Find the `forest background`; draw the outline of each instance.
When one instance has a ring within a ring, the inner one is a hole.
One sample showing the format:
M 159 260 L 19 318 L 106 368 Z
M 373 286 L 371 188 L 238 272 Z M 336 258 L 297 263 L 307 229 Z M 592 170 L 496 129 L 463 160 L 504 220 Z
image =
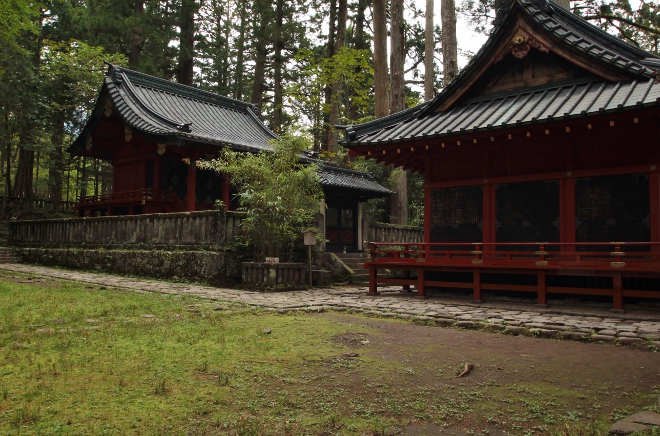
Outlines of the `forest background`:
M 51 0 L 40 2 L 25 0 L 1 0 L 0 5 L 0 189 L 3 209 L 10 204 L 29 209 L 35 200 L 47 200 L 51 211 L 58 212 L 81 196 L 111 192 L 112 175 L 111 162 L 69 156 L 66 149 L 79 132 L 95 101 L 105 70 L 104 61 L 256 104 L 265 123 L 276 133 L 294 132 L 307 137 L 311 148 L 341 165 L 371 172 L 379 182 L 399 193 L 388 200 L 373 200 L 367 212 L 371 220 L 421 226 L 423 217 L 423 177 L 360 159 L 351 161 L 337 144 L 338 132 L 331 126 L 354 124 L 388 115 L 431 99 L 458 73 L 458 54 L 469 59 L 474 53 L 460 48 L 474 45 L 456 37 L 457 16 L 468 22 L 474 34 L 486 35 L 491 31 L 496 0 L 441 0 L 442 17 L 433 18 L 434 0 Z M 660 54 L 660 3 L 622 0 L 580 0 L 571 2 L 571 9 L 605 30 L 656 54 Z

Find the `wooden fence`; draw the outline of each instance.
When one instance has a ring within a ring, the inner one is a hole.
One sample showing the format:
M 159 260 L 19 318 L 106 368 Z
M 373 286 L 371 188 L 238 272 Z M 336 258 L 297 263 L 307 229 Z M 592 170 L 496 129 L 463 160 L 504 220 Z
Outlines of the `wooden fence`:
M 32 199 L 30 202 L 32 209 L 44 209 L 53 210 L 53 205 L 52 200 L 48 199 Z M 17 197 L 10 196 L 5 198 L 0 195 L 0 204 L 4 203 L 7 205 L 23 205 L 26 201 L 25 199 Z M 77 201 L 69 201 L 61 200 L 59 204 L 60 211 L 67 211 L 72 210 L 73 207 L 77 205 Z
M 233 242 L 241 232 L 240 224 L 243 214 L 236 212 L 226 212 L 222 210 L 209 211 L 151 214 L 138 215 L 15 221 L 9 223 L 9 242 L 16 246 L 43 247 L 126 248 L 191 249 L 216 249 L 225 244 Z
M 405 242 L 409 243 L 420 242 L 424 242 L 424 233 L 423 228 L 419 227 L 406 226 L 381 223 L 370 223 L 368 226 L 368 233 L 366 236 L 366 240 L 370 242 Z

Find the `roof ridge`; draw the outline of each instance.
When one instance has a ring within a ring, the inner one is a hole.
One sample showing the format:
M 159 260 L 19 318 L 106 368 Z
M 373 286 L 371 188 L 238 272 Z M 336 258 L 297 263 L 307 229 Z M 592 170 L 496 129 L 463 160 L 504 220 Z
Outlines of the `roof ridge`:
M 194 87 L 151 75 L 127 68 L 117 66 L 106 62 L 109 67 L 108 71 L 106 75 L 110 75 L 115 72 L 120 72 L 127 76 L 131 81 L 137 81 L 146 86 L 158 90 L 209 103 L 230 108 L 236 110 L 246 111 L 251 108 L 258 113 L 257 107 L 253 104 Z M 177 90 L 182 92 L 176 92 Z
M 660 59 L 660 57 L 654 54 L 632 44 L 607 32 L 597 26 L 592 24 L 581 16 L 570 11 L 562 7 L 558 7 L 553 10 L 567 18 L 578 22 L 587 26 L 586 28 L 597 35 L 602 37 L 615 44 L 615 47 L 623 45 L 623 46 L 639 55 L 642 59 L 647 58 Z

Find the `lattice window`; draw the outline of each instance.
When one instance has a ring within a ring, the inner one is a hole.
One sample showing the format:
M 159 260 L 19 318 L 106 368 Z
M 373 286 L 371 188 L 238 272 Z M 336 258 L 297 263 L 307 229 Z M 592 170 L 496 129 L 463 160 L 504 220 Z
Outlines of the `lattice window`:
M 576 179 L 576 242 L 643 242 L 650 241 L 650 206 L 648 174 L 634 174 L 630 175 L 616 175 Z M 596 247 L 585 247 L 592 251 Z M 634 247 L 626 247 L 629 252 Z M 604 247 L 603 250 L 607 250 L 611 247 Z
M 496 242 L 544 242 L 559 241 L 560 237 L 559 226 L 560 204 L 559 181 L 538 181 L 507 184 L 501 184 L 496 187 Z M 539 248 L 526 248 L 521 247 L 506 247 L 506 249 L 535 250 Z
M 483 200 L 482 185 L 465 187 L 435 189 L 431 190 L 431 242 L 481 242 L 483 236 L 482 232 L 483 216 Z

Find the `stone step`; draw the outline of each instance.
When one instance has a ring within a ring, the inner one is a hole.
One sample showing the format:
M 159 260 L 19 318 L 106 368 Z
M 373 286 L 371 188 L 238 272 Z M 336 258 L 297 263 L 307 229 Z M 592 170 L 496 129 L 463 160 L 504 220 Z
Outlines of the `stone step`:
M 360 258 L 365 259 L 368 257 L 368 253 L 356 252 L 354 253 L 335 253 L 339 258 L 343 260 L 346 259 L 351 259 Z

